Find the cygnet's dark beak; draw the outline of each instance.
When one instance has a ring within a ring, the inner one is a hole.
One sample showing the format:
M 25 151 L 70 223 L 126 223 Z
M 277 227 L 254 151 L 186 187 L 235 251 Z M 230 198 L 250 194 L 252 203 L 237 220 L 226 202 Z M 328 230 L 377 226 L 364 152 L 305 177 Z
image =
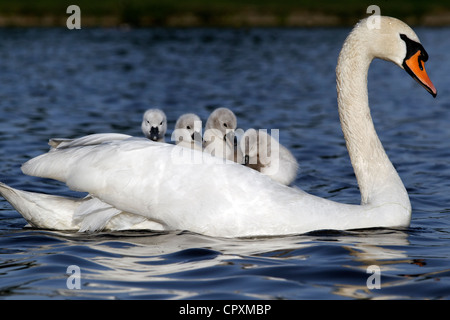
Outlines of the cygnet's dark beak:
M 150 140 L 157 141 L 159 138 L 159 131 L 158 127 L 151 127 L 150 132 Z
M 199 132 L 195 131 L 194 131 L 192 135 L 191 136 L 191 137 L 193 141 L 197 141 L 201 143 L 202 143 L 202 136 Z
M 244 165 L 248 165 L 249 163 L 249 155 L 245 155 L 244 160 Z

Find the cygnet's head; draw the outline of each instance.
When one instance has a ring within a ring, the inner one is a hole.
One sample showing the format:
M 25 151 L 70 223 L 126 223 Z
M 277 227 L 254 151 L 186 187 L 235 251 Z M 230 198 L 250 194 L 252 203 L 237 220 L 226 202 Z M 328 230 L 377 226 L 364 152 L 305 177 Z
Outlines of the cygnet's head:
M 210 141 L 211 137 L 218 137 L 224 140 L 231 150 L 236 148 L 237 140 L 234 133 L 237 127 L 237 120 L 235 115 L 230 109 L 226 108 L 218 108 L 212 112 L 208 118 L 205 127 L 205 136 L 206 144 Z
M 187 113 L 179 117 L 175 125 L 175 129 L 174 133 L 177 135 L 176 139 L 176 143 L 180 142 L 180 139 L 178 139 L 181 135 L 185 139 L 190 139 L 194 141 L 201 143 L 202 139 L 201 134 L 202 126 L 202 122 L 200 118 L 195 114 L 191 113 Z
M 142 122 L 141 127 L 142 131 L 147 138 L 154 141 L 161 142 L 165 141 L 165 136 L 167 129 L 167 119 L 165 114 L 162 110 L 158 109 L 149 109 L 144 113 Z
M 218 108 L 212 112 L 206 122 L 205 130 L 212 129 L 216 129 L 222 132 L 224 136 L 231 130 L 235 130 L 237 126 L 237 120 L 235 115 L 230 109 L 226 108 Z

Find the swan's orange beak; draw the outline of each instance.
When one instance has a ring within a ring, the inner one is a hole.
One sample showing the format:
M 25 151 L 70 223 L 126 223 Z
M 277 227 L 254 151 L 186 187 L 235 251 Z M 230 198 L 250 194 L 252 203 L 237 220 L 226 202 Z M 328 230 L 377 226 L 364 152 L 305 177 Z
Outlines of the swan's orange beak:
M 403 65 L 406 71 L 418 82 L 431 94 L 436 98 L 437 91 L 427 74 L 425 69 L 424 62 L 426 58 L 424 60 L 424 53 L 419 49 L 417 52 L 407 59 L 405 59 Z

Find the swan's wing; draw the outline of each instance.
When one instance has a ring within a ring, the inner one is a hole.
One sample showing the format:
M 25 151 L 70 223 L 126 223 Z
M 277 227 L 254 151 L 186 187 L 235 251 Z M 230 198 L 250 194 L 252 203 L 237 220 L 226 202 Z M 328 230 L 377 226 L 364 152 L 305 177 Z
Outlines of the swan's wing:
M 123 140 L 133 137 L 132 136 L 123 134 L 115 133 L 102 133 L 100 134 L 94 134 L 86 136 L 76 139 L 54 138 L 50 139 L 48 144 L 54 149 L 59 149 L 70 148 L 74 147 L 96 145 L 101 144 L 107 142 Z
M 75 211 L 73 218 L 74 222 L 75 223 L 80 225 L 79 232 L 90 231 L 95 231 L 102 230 L 113 217 L 121 213 L 121 211 L 106 203 L 97 198 L 92 198 L 87 201 L 82 203 Z

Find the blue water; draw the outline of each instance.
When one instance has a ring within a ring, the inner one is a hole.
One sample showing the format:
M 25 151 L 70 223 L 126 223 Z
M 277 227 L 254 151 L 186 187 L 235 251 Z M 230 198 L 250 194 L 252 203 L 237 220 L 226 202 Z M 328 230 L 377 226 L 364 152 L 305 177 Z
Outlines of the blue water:
M 4 299 L 450 299 L 450 203 L 450 108 L 448 66 L 450 59 L 450 29 L 417 28 L 417 32 L 430 57 L 426 65 L 428 73 L 438 90 L 438 97 L 434 99 L 402 70 L 387 62 L 374 61 L 369 73 L 369 91 L 373 118 L 380 137 L 409 192 L 413 208 L 411 227 L 402 229 L 375 229 L 351 231 L 322 231 L 283 237 L 229 239 L 208 237 L 181 230 L 170 232 L 104 232 L 89 234 L 32 229 L 25 227 L 26 222 L 4 199 L 0 198 L 0 297 Z M 170 133 L 178 116 L 186 112 L 196 112 L 204 121 L 215 107 L 228 107 L 237 114 L 239 128 L 280 129 L 280 141 L 291 150 L 301 164 L 295 185 L 318 196 L 349 203 L 359 203 L 359 193 L 338 120 L 334 71 L 339 51 L 349 29 L 77 29 L 0 29 L 0 180 L 18 189 L 64 195 L 75 194 L 58 182 L 23 175 L 19 169 L 23 162 L 48 150 L 47 140 L 51 137 L 73 138 L 93 133 L 118 132 L 141 136 L 140 123 L 143 112 L 150 107 L 161 107 L 168 116 Z M 380 288 L 368 288 L 368 266 L 378 267 Z M 79 279 L 67 269 L 73 265 L 79 268 Z M 69 286 L 78 280 L 79 289 Z

